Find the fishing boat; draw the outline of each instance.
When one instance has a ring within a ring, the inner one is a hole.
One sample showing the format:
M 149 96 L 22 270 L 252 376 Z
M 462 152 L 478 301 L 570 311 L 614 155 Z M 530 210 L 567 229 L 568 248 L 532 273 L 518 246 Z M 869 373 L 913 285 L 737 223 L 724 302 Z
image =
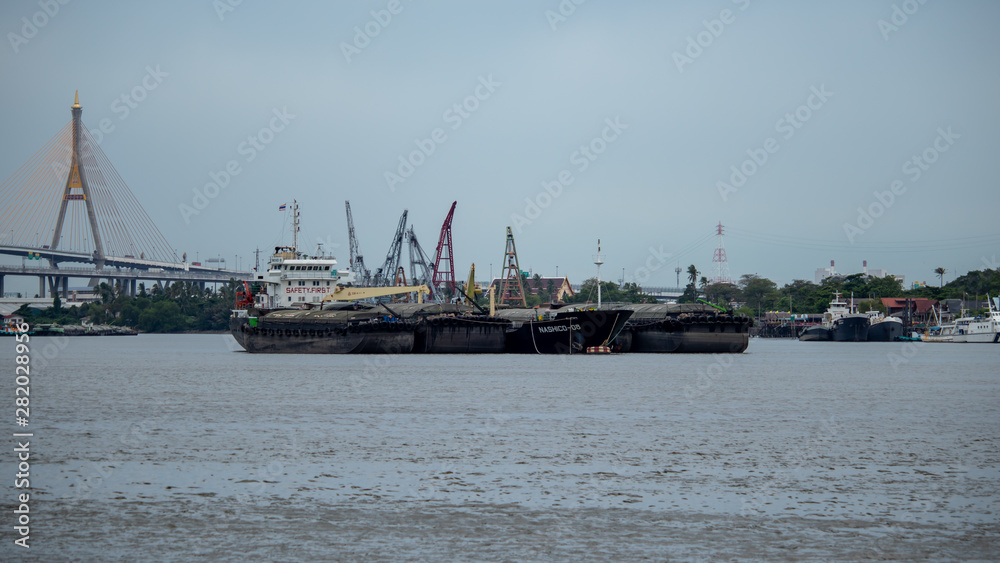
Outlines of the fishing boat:
M 942 323 L 941 318 L 943 311 L 937 311 L 933 308 L 930 309 L 938 324 L 930 327 L 920 337 L 922 342 L 954 342 L 955 323 Z

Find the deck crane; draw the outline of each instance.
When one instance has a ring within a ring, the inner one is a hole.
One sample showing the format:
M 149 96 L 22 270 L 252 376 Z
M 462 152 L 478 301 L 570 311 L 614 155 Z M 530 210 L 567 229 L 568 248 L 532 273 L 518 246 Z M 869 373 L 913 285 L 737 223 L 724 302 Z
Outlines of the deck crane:
M 411 282 L 415 285 L 426 285 L 430 286 L 433 276 L 431 268 L 430 260 L 420 245 L 415 235 L 412 225 L 406 232 L 406 239 L 408 244 L 410 264 L 410 274 Z M 432 293 L 431 298 L 434 297 L 432 287 Z
M 444 287 L 450 289 L 451 295 L 456 295 L 455 268 L 454 264 L 451 225 L 457 200 L 452 205 L 442 226 L 436 253 L 431 287 L 438 290 Z
M 349 266 L 355 277 L 355 283 L 360 286 L 366 286 L 370 283 L 371 273 L 365 266 L 363 257 L 359 250 L 359 246 L 355 232 L 354 224 L 350 205 L 349 201 L 345 201 L 350 250 Z
M 372 285 L 377 287 L 394 286 L 396 272 L 400 262 L 402 251 L 402 245 L 404 237 L 408 211 L 404 210 L 400 218 L 394 238 L 386 257 L 385 262 L 374 273 Z

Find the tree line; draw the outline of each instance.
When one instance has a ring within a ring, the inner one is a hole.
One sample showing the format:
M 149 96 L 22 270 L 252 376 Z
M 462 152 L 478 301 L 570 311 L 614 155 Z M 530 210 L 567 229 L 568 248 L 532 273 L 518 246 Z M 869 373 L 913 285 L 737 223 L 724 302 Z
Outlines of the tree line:
M 120 284 L 112 286 L 102 282 L 94 288 L 99 299 L 80 306 L 64 308 L 58 295 L 53 298 L 53 306 L 43 310 L 31 308 L 26 305 L 16 311 L 32 325 L 49 323 L 65 325 L 78 324 L 85 320 L 90 323 L 133 327 L 141 331 L 167 333 L 171 332 L 228 330 L 229 326 L 228 320 L 235 301 L 235 293 L 239 283 L 232 279 L 215 291 L 210 288 L 202 289 L 198 284 L 189 282 L 176 282 L 163 289 L 157 282 L 148 291 L 143 283 L 138 284 L 138 294 L 132 298 Z
M 738 313 L 755 317 L 766 311 L 781 310 L 799 314 L 824 312 L 836 292 L 859 299 L 873 299 L 872 308 L 883 309 L 878 299 L 883 297 L 947 299 L 977 299 L 1000 295 L 1000 270 L 971 271 L 944 285 L 942 271 L 934 271 L 943 279 L 938 287 L 923 287 L 907 290 L 893 277 L 879 278 L 858 274 L 826 279 L 820 284 L 798 279 L 780 287 L 770 279 L 753 274 L 744 274 L 734 283 L 710 283 L 692 264 L 688 269 L 688 283 L 678 302 L 692 303 L 702 299 L 728 309 L 732 303 L 741 303 Z M 215 290 L 187 282 L 176 282 L 164 288 L 155 283 L 149 290 L 140 282 L 136 297 L 130 297 L 124 287 L 102 283 L 94 289 L 99 299 L 83 305 L 64 308 L 58 295 L 54 297 L 53 306 L 43 310 L 23 306 L 17 311 L 32 324 L 79 324 L 85 320 L 92 323 L 132 327 L 144 332 L 220 331 L 228 329 L 228 322 L 240 282 L 232 279 Z M 654 297 L 644 293 L 642 287 L 635 283 L 618 284 L 606 281 L 600 283 L 602 300 L 606 302 L 655 303 Z M 534 295 L 525 286 L 527 306 L 532 307 L 555 301 L 559 288 L 547 280 Z M 584 281 L 580 290 L 564 300 L 570 304 L 597 301 L 597 283 L 595 277 Z M 477 299 L 483 306 L 489 301 L 484 294 Z
M 856 299 L 873 299 L 873 309 L 885 310 L 878 299 L 887 298 L 973 299 L 1000 295 L 1000 270 L 987 269 L 979 271 L 971 271 L 947 284 L 943 283 L 944 268 L 934 269 L 935 274 L 941 276 L 941 283 L 937 288 L 929 286 L 906 290 L 899 281 L 890 276 L 882 278 L 857 274 L 827 278 L 820 285 L 806 280 L 797 279 L 779 288 L 777 284 L 770 279 L 753 274 L 744 274 L 734 283 L 711 283 L 692 264 L 688 269 L 688 283 L 679 302 L 695 302 L 702 294 L 706 300 L 726 307 L 733 302 L 744 303 L 741 313 L 753 316 L 772 310 L 790 311 L 797 314 L 808 313 L 823 313 L 837 291 L 847 297 L 853 294 Z

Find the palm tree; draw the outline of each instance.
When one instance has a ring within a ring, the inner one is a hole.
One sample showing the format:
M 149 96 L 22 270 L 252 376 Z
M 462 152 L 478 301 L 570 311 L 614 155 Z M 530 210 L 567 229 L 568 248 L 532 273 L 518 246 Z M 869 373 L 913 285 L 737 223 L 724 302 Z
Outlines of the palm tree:
M 696 267 L 692 264 L 687 268 L 688 278 L 691 285 L 694 286 L 698 280 L 699 272 Z
M 939 287 L 943 287 L 943 277 L 946 272 L 945 268 L 941 267 L 939 267 L 934 270 L 935 275 L 936 273 L 940 278 L 940 282 Z
M 704 292 L 708 285 L 709 281 L 706 276 L 702 276 L 699 281 L 700 289 L 701 287 L 702 292 Z

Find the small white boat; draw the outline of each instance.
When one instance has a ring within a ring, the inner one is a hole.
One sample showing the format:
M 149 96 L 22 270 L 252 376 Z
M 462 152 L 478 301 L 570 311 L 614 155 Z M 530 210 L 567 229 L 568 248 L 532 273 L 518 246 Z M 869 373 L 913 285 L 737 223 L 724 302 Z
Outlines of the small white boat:
M 985 317 L 972 317 L 964 316 L 956 321 L 953 337 L 953 342 L 986 343 L 1000 343 L 1000 303 L 995 305 L 993 299 L 988 299 L 989 307 L 989 315 Z M 994 298 L 999 302 L 1000 298 Z

